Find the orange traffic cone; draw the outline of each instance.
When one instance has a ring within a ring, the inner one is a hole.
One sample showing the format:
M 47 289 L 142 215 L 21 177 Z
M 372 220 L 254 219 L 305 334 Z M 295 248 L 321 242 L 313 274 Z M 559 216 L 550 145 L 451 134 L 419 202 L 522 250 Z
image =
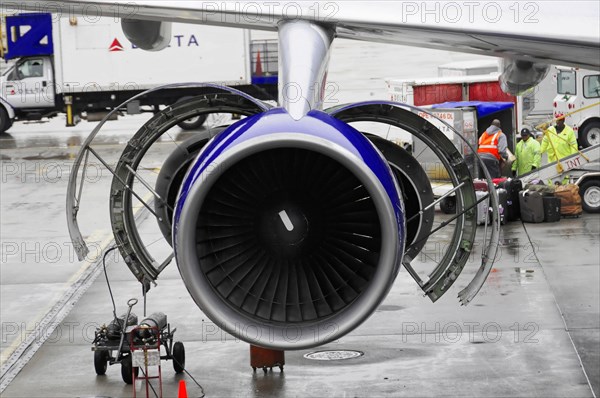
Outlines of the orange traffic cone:
M 257 52 L 256 65 L 255 72 L 255 76 L 262 76 L 263 73 L 262 68 L 262 64 L 261 60 L 260 51 Z
M 188 398 L 187 390 L 185 381 L 181 379 L 179 383 L 178 398 Z

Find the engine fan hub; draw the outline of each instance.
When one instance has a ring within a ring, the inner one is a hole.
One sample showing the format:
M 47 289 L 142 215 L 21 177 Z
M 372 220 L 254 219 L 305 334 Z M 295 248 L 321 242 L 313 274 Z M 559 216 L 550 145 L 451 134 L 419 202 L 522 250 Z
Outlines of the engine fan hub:
M 315 239 L 315 231 L 310 229 L 309 224 L 314 224 L 318 222 L 307 214 L 315 214 L 300 204 L 290 199 L 284 200 L 279 199 L 272 202 L 270 201 L 257 212 L 257 230 L 260 242 L 265 246 L 269 248 L 270 252 L 284 258 L 297 257 L 307 246 L 311 246 Z

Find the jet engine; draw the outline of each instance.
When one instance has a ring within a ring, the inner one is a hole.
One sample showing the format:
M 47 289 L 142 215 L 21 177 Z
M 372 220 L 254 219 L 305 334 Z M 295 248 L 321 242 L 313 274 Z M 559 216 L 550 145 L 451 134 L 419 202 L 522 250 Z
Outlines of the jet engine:
M 314 111 L 296 122 L 282 109 L 274 110 L 248 117 L 226 129 L 208 144 L 193 163 L 183 181 L 173 219 L 173 240 L 177 264 L 190 294 L 207 316 L 225 330 L 250 343 L 280 349 L 301 349 L 326 343 L 346 334 L 366 319 L 387 295 L 399 270 L 405 243 L 405 218 L 399 190 L 390 167 L 371 142 L 354 128 L 322 112 Z
M 162 21 L 155 21 L 132 19 L 121 19 L 121 25 L 123 32 L 129 41 L 142 49 L 149 51 L 159 51 L 169 46 L 171 38 L 171 23 Z
M 542 81 L 549 72 L 550 66 L 546 64 L 529 61 L 502 59 L 501 68 L 502 72 L 499 81 L 503 91 L 512 95 L 519 95 L 525 91 L 534 87 Z
M 69 231 L 80 259 L 89 252 L 77 222 L 84 179 L 77 185 L 77 175 L 84 175 L 89 156 L 94 156 L 113 174 L 109 203 L 114 239 L 124 261 L 143 286 L 144 295 L 175 257 L 183 281 L 194 301 L 216 325 L 240 339 L 259 346 L 283 350 L 312 348 L 334 340 L 356 328 L 374 312 L 392 287 L 401 265 L 434 303 L 450 289 L 473 254 L 477 229 L 476 209 L 479 202 L 490 199 L 493 214 L 489 240 L 485 232 L 481 264 L 472 281 L 457 294 L 464 305 L 471 301 L 483 284 L 495 259 L 499 229 L 497 197 L 492 194 L 479 199 L 475 194 L 469 165 L 453 141 L 409 106 L 391 102 L 371 102 L 348 104 L 323 111 L 313 110 L 296 120 L 284 108 L 276 108 L 230 88 L 199 85 L 217 91 L 174 104 L 152 116 L 130 139 L 114 169 L 91 145 L 110 114 L 91 133 L 77 157 L 69 183 L 67 205 L 70 210 Z M 427 146 L 449 176 L 447 193 L 436 199 L 418 156 L 373 134 L 366 122 L 404 130 Z M 244 118 L 226 127 L 220 125 L 183 135 L 177 142 L 169 130 L 185 119 L 212 114 L 237 114 Z M 166 245 L 155 251 L 156 235 L 145 241 L 135 208 L 143 207 L 154 216 Z M 457 213 L 438 220 L 432 208 L 450 194 L 455 196 Z M 428 240 L 443 241 L 447 249 L 438 259 L 418 256 Z M 168 155 L 157 173 L 156 164 L 144 165 L 146 156 L 154 150 Z M 161 152 L 169 139 L 174 150 Z M 490 193 L 495 189 L 487 176 Z M 441 236 L 430 237 L 445 228 Z M 167 258 L 156 262 L 155 255 Z

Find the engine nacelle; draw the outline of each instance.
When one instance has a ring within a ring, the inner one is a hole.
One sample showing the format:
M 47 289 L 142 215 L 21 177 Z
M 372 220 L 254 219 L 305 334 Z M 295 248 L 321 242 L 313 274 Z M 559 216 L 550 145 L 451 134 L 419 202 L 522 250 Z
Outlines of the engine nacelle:
M 548 64 L 529 62 L 531 61 L 511 60 L 503 59 L 501 63 L 501 70 L 502 72 L 499 80 L 500 82 L 501 89 L 505 92 L 512 95 L 519 95 L 525 91 L 538 85 L 546 76 L 550 68 Z
M 197 304 L 213 322 L 231 334 L 252 344 L 275 349 L 302 349 L 321 345 L 345 335 L 369 317 L 388 293 L 399 270 L 405 243 L 405 216 L 398 186 L 386 161 L 369 140 L 349 125 L 319 111 L 312 111 L 300 120 L 294 120 L 283 109 L 275 109 L 265 113 L 248 117 L 231 126 L 209 142 L 192 165 L 183 181 L 173 220 L 173 240 L 178 267 L 188 290 Z
M 141 49 L 149 51 L 159 51 L 169 46 L 171 38 L 171 23 L 162 21 L 137 20 L 133 19 L 121 19 L 121 25 L 123 32 L 129 41 Z

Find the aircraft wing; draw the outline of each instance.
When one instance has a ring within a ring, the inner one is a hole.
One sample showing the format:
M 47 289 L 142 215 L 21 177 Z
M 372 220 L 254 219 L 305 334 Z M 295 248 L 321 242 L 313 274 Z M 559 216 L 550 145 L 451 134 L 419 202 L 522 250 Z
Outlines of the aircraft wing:
M 17 2 L 3 1 L 2 12 L 7 15 L 25 11 L 52 12 L 59 15 L 113 16 L 117 18 L 167 21 L 216 25 L 268 30 L 276 30 L 279 22 L 283 20 L 298 19 L 316 22 L 335 27 L 336 37 L 390 43 L 479 54 L 514 59 L 595 69 L 600 67 L 600 3 L 596 1 L 579 1 L 565 2 L 549 1 L 527 2 L 453 2 L 355 1 L 317 2 L 266 1 L 262 2 L 170 1 L 145 0 L 131 1 L 98 0 L 88 1 L 65 0 L 57 1 L 23 0 Z

